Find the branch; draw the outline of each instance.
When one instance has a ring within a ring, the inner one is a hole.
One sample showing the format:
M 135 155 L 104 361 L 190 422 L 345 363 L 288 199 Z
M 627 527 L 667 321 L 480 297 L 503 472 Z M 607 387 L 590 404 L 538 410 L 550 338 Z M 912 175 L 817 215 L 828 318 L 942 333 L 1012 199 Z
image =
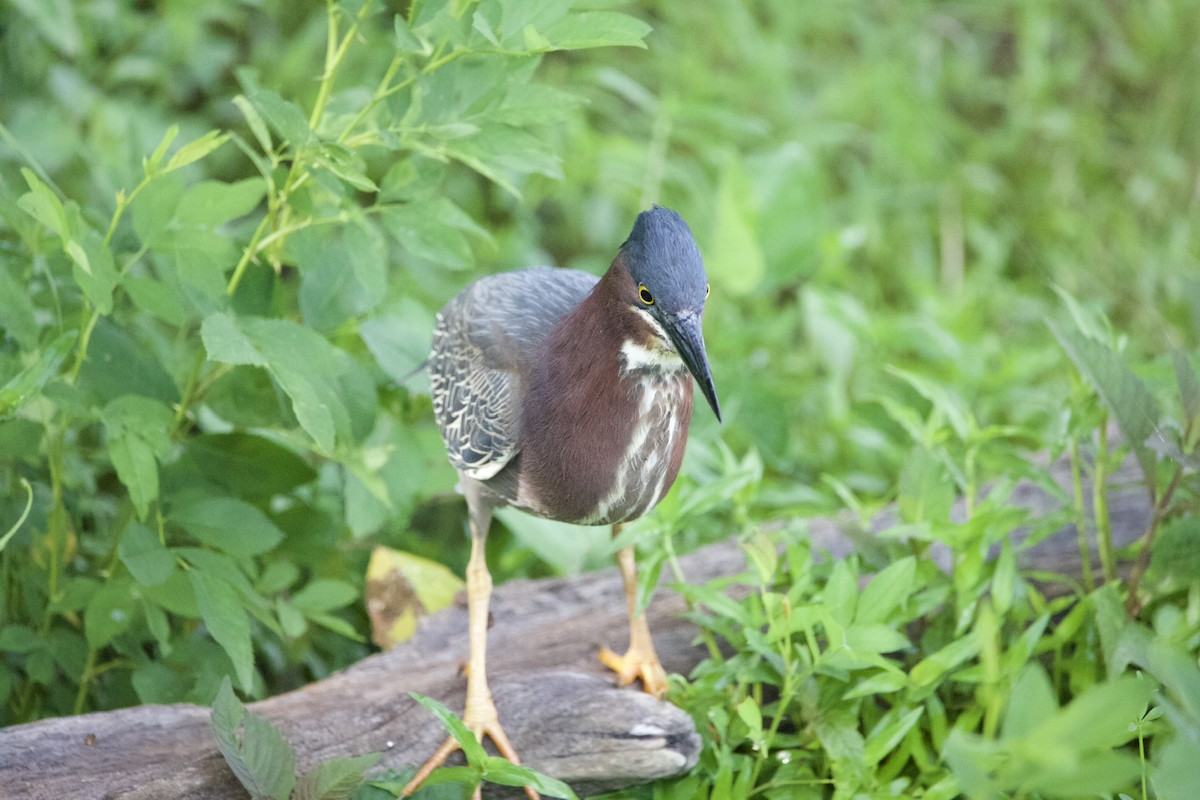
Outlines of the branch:
M 568 578 L 512 581 L 497 588 L 493 598 L 494 628 L 490 631 L 489 664 L 498 709 L 514 745 L 527 763 L 588 793 L 679 774 L 696 762 L 700 743 L 690 716 L 635 689 L 616 689 L 594 657 L 601 644 L 624 646 L 627 634 L 624 599 L 617 573 L 612 569 Z M 209 731 L 207 708 L 182 704 L 169 706 L 153 705 L 36 722 L 0 730 L 0 795 L 13 799 L 189 797 L 200 800 L 245 796 L 217 751 Z M 253 710 L 279 726 L 295 750 L 301 771 L 331 757 L 385 752 L 381 766 L 399 768 L 423 761 L 445 736 L 437 722 L 406 694 L 415 690 L 438 698 L 456 710 L 463 706 L 464 683 L 458 672 L 467 655 L 465 608 L 455 606 L 424 619 L 415 637 L 392 651 L 373 656 L 320 682 L 252 705 Z M 694 642 L 696 629 L 682 617 L 683 602 L 677 594 L 663 589 L 649 611 L 657 648 L 667 670 L 687 674 L 705 654 Z M 1110 479 L 1109 503 L 1116 545 L 1132 543 L 1146 528 L 1152 509 L 1131 458 Z M 1078 578 L 1081 574 L 1075 528 L 1069 526 L 1022 551 L 1021 568 Z M 810 535 L 815 547 L 837 558 L 872 543 L 872 535 L 894 520 L 894 510 L 876 517 L 869 533 L 832 519 L 811 519 Z M 681 559 L 689 581 L 700 582 L 742 571 L 745 561 L 735 542 L 706 547 Z M 1030 510 L 1034 518 L 1056 511 L 1071 494 L 1070 465 L 1061 460 L 1050 469 L 1063 493 L 1052 492 L 1023 479 L 1007 502 Z M 931 555 L 946 570 L 951 562 L 948 548 L 934 544 Z M 1019 548 L 1029 531 L 1017 528 L 1011 536 Z

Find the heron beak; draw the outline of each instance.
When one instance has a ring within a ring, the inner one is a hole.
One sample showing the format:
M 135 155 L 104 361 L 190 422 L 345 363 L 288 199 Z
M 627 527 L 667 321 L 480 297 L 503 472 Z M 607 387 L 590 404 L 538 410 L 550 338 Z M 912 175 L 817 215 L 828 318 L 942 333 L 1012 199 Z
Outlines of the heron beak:
M 702 334 L 701 315 L 697 313 L 686 313 L 670 317 L 666 321 L 665 328 L 685 364 L 695 379 L 718 420 L 721 421 L 721 413 Z

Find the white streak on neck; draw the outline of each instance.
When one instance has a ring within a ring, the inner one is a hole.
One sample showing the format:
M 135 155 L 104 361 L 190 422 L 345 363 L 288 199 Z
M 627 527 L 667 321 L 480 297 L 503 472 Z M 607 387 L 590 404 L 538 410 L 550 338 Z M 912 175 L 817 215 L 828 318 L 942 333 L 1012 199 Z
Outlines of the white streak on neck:
M 680 371 L 686 367 L 676 350 L 671 346 L 653 348 L 644 346 L 633 340 L 627 340 L 621 345 L 622 375 L 637 370 L 649 370 L 660 373 Z
M 672 373 L 686 368 L 683 362 L 664 328 L 654 316 L 642 309 L 634 307 L 631 310 L 640 317 L 649 328 L 652 335 L 648 344 L 631 339 L 623 341 L 620 351 L 622 376 L 637 370 L 649 370 L 656 374 Z

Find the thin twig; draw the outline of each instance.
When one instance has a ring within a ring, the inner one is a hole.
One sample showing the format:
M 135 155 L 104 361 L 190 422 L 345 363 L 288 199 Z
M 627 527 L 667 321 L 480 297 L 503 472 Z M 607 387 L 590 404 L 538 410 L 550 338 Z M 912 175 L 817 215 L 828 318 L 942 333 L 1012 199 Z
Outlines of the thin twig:
M 1174 474 L 1167 488 L 1154 508 L 1152 516 L 1146 531 L 1143 535 L 1139 554 L 1130 574 L 1126 604 L 1127 613 L 1132 617 L 1137 615 L 1141 609 L 1141 603 L 1138 597 L 1139 584 L 1148 567 L 1152 548 L 1160 522 L 1163 518 L 1184 471 L 1183 464 L 1177 462 Z

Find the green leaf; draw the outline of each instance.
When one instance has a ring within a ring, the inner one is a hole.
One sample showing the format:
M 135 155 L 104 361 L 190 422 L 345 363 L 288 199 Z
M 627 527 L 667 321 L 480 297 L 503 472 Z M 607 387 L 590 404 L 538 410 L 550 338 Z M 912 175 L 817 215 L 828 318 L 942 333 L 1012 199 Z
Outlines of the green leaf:
M 308 143 L 313 136 L 306 117 L 298 105 L 285 99 L 276 92 L 259 86 L 252 70 L 239 68 L 236 75 L 246 97 L 254 108 L 278 134 L 294 146 L 298 148 Z
M 227 676 L 222 682 L 213 706 L 210 722 L 214 737 L 228 765 L 248 792 L 257 800 L 261 798 L 288 799 L 296 783 L 294 753 L 279 731 L 267 720 L 243 708 L 234 695 Z M 243 732 L 238 736 L 239 726 Z
M 17 624 L 10 624 L 0 629 L 0 651 L 15 653 L 29 653 L 45 644 L 44 638 L 28 626 Z
M 355 318 L 360 317 L 380 303 L 387 295 L 387 259 L 384 240 L 375 227 L 364 219 L 358 218 L 337 227 L 311 227 L 298 232 L 289 241 L 289 250 L 293 251 L 301 274 L 300 306 L 306 323 L 320 330 L 332 330 Z
M 845 629 L 845 645 L 853 652 L 859 655 L 889 653 L 908 649 L 911 645 L 904 634 L 886 625 L 880 624 L 864 624 L 856 622 Z
M 145 519 L 151 505 L 158 497 L 158 465 L 155 459 L 165 457 L 170 447 L 170 432 L 174 426 L 174 416 L 166 406 L 154 399 L 132 395 L 124 395 L 109 402 L 101 413 L 108 444 L 108 455 L 116 469 L 116 474 L 128 490 L 139 518 Z
M 292 450 L 261 436 L 240 432 L 223 434 L 204 434 L 190 439 L 184 452 L 208 480 L 234 494 L 253 499 L 261 499 L 285 493 L 316 478 L 316 470 Z
M 488 757 L 476 736 L 463 722 L 460 718 L 439 702 L 432 698 L 417 692 L 409 692 L 410 697 L 426 708 L 436 716 L 445 728 L 455 739 L 461 747 L 469 764 L 478 768 L 482 766 Z
M 72 202 L 66 205 L 68 232 L 62 239 L 63 249 L 73 263 L 72 275 L 77 284 L 100 313 L 107 314 L 112 311 L 112 293 L 118 281 L 118 277 L 111 249 L 99 232 L 91 228 L 84 222 L 78 206 Z
M 231 315 L 225 312 L 217 312 L 206 318 L 201 326 L 201 335 L 209 360 L 238 365 L 267 366 L 267 360 L 256 348 L 239 326 L 237 320 Z
M 1196 787 L 1196 768 L 1200 761 L 1200 742 L 1192 738 L 1178 737 L 1167 743 L 1162 749 L 1152 772 L 1153 778 L 1152 784 L 1156 792 L 1155 796 L 1161 800 L 1187 800 L 1194 795 Z
M 747 727 L 749 732 L 749 738 L 754 741 L 761 739 L 763 734 L 762 715 L 760 707 L 753 697 L 747 696 L 737 705 L 736 710 L 737 715 Z
M 1047 768 L 1029 770 L 1020 781 L 1021 788 L 1028 792 L 1042 792 L 1054 796 L 1074 798 L 1104 796 L 1129 786 L 1137 777 L 1141 771 L 1138 759 L 1128 754 L 1116 752 L 1093 752 L 1066 763 Z
M 965 401 L 952 390 L 943 384 L 918 374 L 889 364 L 887 371 L 903 380 L 930 403 L 935 410 L 941 413 L 953 429 L 956 436 L 963 441 L 968 441 L 975 424 Z
M 8 418 L 35 396 L 57 374 L 62 363 L 73 348 L 78 335 L 74 330 L 62 333 L 42 350 L 35 361 L 12 377 L 0 390 L 0 419 Z
M 1123 744 L 1134 737 L 1134 723 L 1141 718 L 1157 688 L 1155 682 L 1144 676 L 1126 675 L 1109 682 L 1090 686 L 1059 712 L 1041 724 L 1027 736 L 1034 749 L 1067 748 L 1075 753 L 1094 748 L 1112 748 Z
M 150 505 L 158 498 L 159 486 L 157 459 L 165 456 L 171 445 L 170 433 L 174 423 L 174 416 L 163 404 L 150 398 L 137 395 L 124 395 L 109 402 L 100 415 L 105 425 L 108 452 L 120 480 L 126 487 L 140 519 L 145 519 Z
M 347 372 L 345 356 L 314 330 L 288 320 L 251 317 L 236 318 L 222 312 L 210 316 L 202 326 L 202 334 L 210 359 L 228 363 L 265 365 L 290 398 L 296 418 L 323 452 L 333 452 L 336 437 L 350 438 L 353 434 L 350 416 L 336 381 L 327 380 Z
M 865 746 L 863 736 L 859 731 L 853 715 L 846 708 L 826 709 L 813 720 L 813 729 L 821 745 L 834 763 L 834 773 L 858 776 L 864 768 Z
M 393 380 L 399 381 L 411 375 L 424 361 L 428 354 L 433 326 L 433 315 L 421 304 L 410 298 L 403 298 L 394 313 L 365 321 L 360 325 L 359 333 L 370 352 Z
M 400 52 L 405 53 L 428 55 L 431 51 L 430 46 L 418 39 L 409 26 L 403 14 L 398 13 L 394 15 L 393 28 L 396 47 Z
M 232 101 L 242 114 L 262 150 L 263 153 L 270 153 L 273 147 L 269 131 L 263 117 L 245 95 L 236 95 Z
M 35 0 L 16 0 L 12 5 L 34 23 L 38 32 L 66 59 L 73 59 L 79 56 L 83 45 L 80 24 L 77 18 L 80 9 L 70 3 L 42 2 Z M 88 15 L 84 12 L 85 20 Z
M 1193 429 L 1200 424 L 1200 381 L 1185 352 L 1178 349 L 1172 349 L 1171 354 L 1179 390 L 1185 430 Z
M 1185 653 L 1161 641 L 1152 644 L 1149 649 L 1148 666 L 1152 674 L 1161 681 L 1187 718 L 1192 728 L 1200 732 L 1200 671 L 1190 653 Z
M 910 671 L 910 679 L 918 686 L 929 686 L 940 680 L 944 675 L 978 653 L 979 643 L 975 636 L 968 636 L 953 641 L 918 662 Z
M 136 436 L 147 444 L 155 456 L 163 457 L 171 447 L 171 432 L 174 425 L 174 415 L 168 407 L 156 399 L 135 394 L 128 394 L 115 398 L 107 403 L 101 412 L 101 417 L 109 433 L 128 433 Z
M 175 569 L 175 558 L 150 529 L 134 521 L 128 525 L 122 534 L 118 548 L 118 554 L 137 582 L 144 585 L 156 585 L 166 580 Z
M 904 672 L 897 671 L 884 671 L 862 680 L 856 681 L 846 693 L 842 695 L 843 699 L 852 699 L 860 697 L 869 697 L 879 694 L 887 694 L 905 689 L 909 684 L 908 676 Z
M 1048 325 L 1079 371 L 1086 377 L 1113 412 L 1124 436 L 1136 455 L 1144 477 L 1151 484 L 1155 479 L 1155 456 L 1153 450 L 1146 446 L 1147 440 L 1155 433 L 1159 415 L 1158 403 L 1142 382 L 1125 364 L 1119 355 L 1106 346 L 1075 331 L 1064 330 L 1048 320 Z
M 18 280 L 23 271 L 18 269 L 14 263 L 0 255 L 0 329 L 16 340 L 23 349 L 33 350 L 38 344 L 38 325 L 35 315 L 35 309 L 26 285 Z
M 339 144 L 326 142 L 320 145 L 319 150 L 314 159 L 315 165 L 329 171 L 353 188 L 362 192 L 373 193 L 378 191 L 377 185 L 365 174 L 366 166 L 364 160 L 356 151 Z
M 909 555 L 889 565 L 877 574 L 863 590 L 858 600 L 854 621 L 858 624 L 868 624 L 885 622 L 904 603 L 913 592 L 916 574 L 916 559 Z
M 142 608 L 148 629 L 161 648 L 164 657 L 170 656 L 172 650 L 171 633 L 170 623 L 163 608 L 148 597 L 143 597 Z M 171 576 L 179 576 L 181 572 L 173 572 Z
M 96 322 L 88 348 L 87 357 L 80 372 L 79 384 L 91 394 L 97 404 L 103 405 L 116 398 L 132 394 L 153 398 L 169 407 L 179 401 L 179 392 L 171 376 L 149 346 L 134 340 L 128 331 L 119 326 L 108 317 L 102 317 Z
M 854 617 L 858 596 L 857 577 L 848 562 L 840 559 L 833 568 L 822 595 L 824 604 L 834 619 L 843 626 L 848 626 Z
M 373 767 L 383 755 L 376 753 L 354 757 L 336 758 L 325 761 L 303 774 L 297 782 L 292 796 L 294 800 L 349 800 L 352 792 L 362 783 L 365 773 Z
M 1000 554 L 996 561 L 996 565 L 991 584 L 993 603 L 998 614 L 1002 615 L 1006 614 L 1012 605 L 1017 580 L 1015 552 L 1010 538 L 1006 536 L 1002 539 Z
M 21 173 L 30 189 L 29 193 L 20 197 L 16 203 L 19 207 L 45 227 L 55 232 L 64 240 L 72 234 L 69 224 L 65 205 L 54 191 L 31 170 L 23 167 Z
M 144 173 L 148 178 L 157 174 L 168 149 L 178 135 L 179 131 L 179 125 L 169 126 L 159 144 L 149 157 L 146 157 L 143 162 L 143 167 Z
M 577 795 L 565 783 L 540 773 L 526 766 L 515 764 L 503 758 L 488 756 L 482 762 L 482 776 L 485 781 L 510 786 L 530 786 L 540 793 L 551 797 L 578 800 Z
M 185 188 L 184 181 L 181 175 L 166 175 L 156 179 L 144 188 L 133 201 L 130 209 L 134 230 L 144 245 L 157 248 L 164 244 L 164 235 L 175 216 L 176 210 Z
M 200 615 L 213 639 L 220 645 L 229 657 L 242 690 L 248 692 L 252 690 L 254 681 L 254 657 L 250 634 L 250 625 L 246 610 L 234 587 L 224 580 L 198 568 L 192 568 L 187 573 Z
M 154 316 L 170 325 L 181 327 L 193 321 L 193 310 L 174 285 L 147 276 L 129 276 L 123 280 L 122 287 L 139 309 Z
M 292 427 L 297 423 L 291 413 L 287 398 L 265 370 L 247 366 L 235 366 L 219 377 L 212 385 L 205 397 L 206 405 L 222 419 L 237 427 L 248 428 Z M 245 495 L 254 488 L 242 486 L 236 493 Z
M 213 130 L 184 145 L 172 155 L 166 166 L 166 171 L 176 170 L 202 159 L 224 144 L 230 137 L 228 133 L 224 133 L 218 130 Z
M 864 748 L 865 763 L 872 766 L 878 764 L 894 750 L 922 716 L 924 709 L 921 705 L 907 710 L 902 706 L 897 706 L 882 716 L 866 738 Z
M 105 583 L 93 595 L 84 612 L 84 628 L 89 648 L 96 650 L 111 642 L 115 637 L 128 630 L 134 619 L 136 608 L 136 600 L 133 595 L 131 583 L 126 579 L 113 579 Z
M 198 540 L 235 556 L 252 556 L 264 553 L 274 548 L 283 538 L 283 532 L 258 508 L 243 501 L 228 497 L 208 497 L 176 506 L 169 515 L 171 520 L 185 529 Z
M 465 269 L 473 264 L 473 254 L 463 231 L 477 232 L 477 227 L 463 211 L 448 199 L 438 197 L 426 201 L 384 208 L 380 216 L 385 228 L 398 244 L 412 255 L 452 269 Z
M 214 180 L 205 180 L 190 186 L 180 198 L 175 214 L 176 218 L 187 224 L 214 227 L 246 215 L 257 207 L 264 195 L 266 188 L 262 178 L 251 178 L 231 183 Z
M 542 50 L 547 49 L 568 50 L 614 46 L 646 47 L 644 39 L 652 31 L 651 27 L 637 18 L 619 12 L 587 11 L 569 14 L 546 27 L 543 33 L 550 45 L 531 49 Z
M 1058 709 L 1053 689 L 1047 676 L 1040 664 L 1033 662 L 1025 667 L 1010 690 L 1002 730 L 1005 738 L 1013 739 L 1025 736 L 1049 719 Z
M 910 523 L 942 523 L 947 520 L 955 498 L 955 484 L 948 472 L 945 463 L 938 453 L 922 444 L 918 443 L 913 445 L 901 469 L 898 503 L 902 521 Z
M 307 584 L 292 597 L 292 604 L 298 609 L 307 613 L 322 612 L 341 608 L 353 602 L 358 596 L 358 589 L 350 583 L 333 579 L 317 579 Z
M 555 179 L 562 178 L 560 160 L 546 142 L 527 131 L 513 126 L 494 123 L 482 127 L 478 133 L 469 137 L 444 142 L 444 152 L 487 178 L 520 199 L 518 184 L 525 175 L 536 173 Z

